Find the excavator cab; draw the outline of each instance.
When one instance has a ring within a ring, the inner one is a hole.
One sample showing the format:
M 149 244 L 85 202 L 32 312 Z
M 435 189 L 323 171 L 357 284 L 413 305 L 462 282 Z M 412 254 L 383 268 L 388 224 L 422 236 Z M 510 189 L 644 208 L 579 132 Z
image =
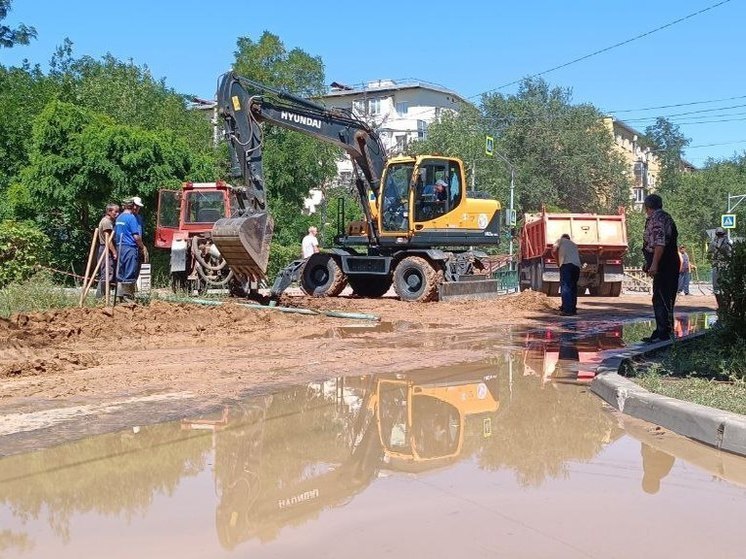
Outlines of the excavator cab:
M 435 227 L 456 227 L 453 211 L 460 206 L 465 197 L 463 192 L 464 178 L 461 161 L 457 159 L 433 156 L 425 156 L 416 158 L 405 157 L 393 159 L 387 164 L 383 178 L 383 193 L 380 204 L 379 223 L 380 230 L 384 236 L 388 234 L 400 236 L 404 233 L 408 233 Z

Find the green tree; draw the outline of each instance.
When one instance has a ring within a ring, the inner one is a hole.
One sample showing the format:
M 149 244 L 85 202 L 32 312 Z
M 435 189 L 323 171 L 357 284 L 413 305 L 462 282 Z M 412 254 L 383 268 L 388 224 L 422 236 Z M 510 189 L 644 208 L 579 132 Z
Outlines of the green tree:
M 16 28 L 12 28 L 6 25 L 0 25 L 0 47 L 5 48 L 11 48 L 16 45 L 27 45 L 31 39 L 37 38 L 37 33 L 34 27 L 27 26 L 23 24 L 19 24 Z M 11 0 L 0 0 L 0 22 L 4 21 L 11 10 Z
M 663 117 L 658 117 L 653 125 L 648 126 L 645 130 L 647 140 L 652 146 L 661 163 L 662 169 L 658 188 L 663 192 L 669 192 L 674 190 L 679 186 L 683 157 L 683 150 L 692 142 L 680 131 L 680 127 Z
M 29 164 L 22 172 L 20 185 L 13 197 L 30 206 L 51 238 L 55 265 L 66 267 L 83 258 L 90 234 L 101 211 L 107 202 L 138 194 L 146 200 L 146 206 L 154 208 L 156 192 L 160 187 L 176 185 L 183 180 L 198 179 L 206 173 L 204 160 L 193 156 L 186 142 L 169 131 L 153 131 L 115 123 L 111 118 L 81 107 L 59 101 L 52 101 L 40 114 L 34 124 Z
M 46 263 L 48 255 L 48 239 L 39 229 L 32 224 L 10 221 L 1 221 L 0 226 L 0 288 L 13 281 L 21 281 L 27 279 L 37 271 L 37 266 Z
M 569 89 L 551 88 L 544 80 L 529 78 L 523 81 L 516 95 L 489 94 L 482 98 L 482 109 L 489 129 L 494 130 L 508 159 L 514 163 L 518 171 L 516 182 L 519 207 L 526 211 L 537 211 L 544 205 L 552 205 L 572 211 L 606 212 L 615 210 L 629 200 L 629 185 L 623 173 L 624 164 L 613 148 L 613 138 L 604 124 L 602 114 L 590 104 L 572 105 Z

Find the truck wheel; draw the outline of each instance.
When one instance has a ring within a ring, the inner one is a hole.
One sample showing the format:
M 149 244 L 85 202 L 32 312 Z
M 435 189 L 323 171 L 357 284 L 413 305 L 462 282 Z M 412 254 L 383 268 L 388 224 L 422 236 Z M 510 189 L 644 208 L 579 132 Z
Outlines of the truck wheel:
M 622 282 L 615 282 L 610 284 L 610 289 L 609 296 L 614 297 L 618 297 L 621 295 L 622 287 Z
M 304 266 L 301 276 L 301 287 L 304 292 L 310 296 L 319 297 L 327 296 L 332 297 L 340 294 L 347 284 L 347 279 L 334 259 L 330 254 L 316 253 L 310 257 Z
M 348 277 L 349 284 L 355 294 L 361 297 L 372 298 L 377 298 L 381 297 L 388 291 L 391 286 L 392 282 L 391 276 L 372 275 L 357 275 Z
M 443 279 L 443 270 L 436 270 L 426 259 L 415 256 L 410 256 L 402 260 L 395 268 L 393 281 L 395 291 L 401 300 L 412 302 L 425 302 L 437 300 L 438 296 L 438 288 Z
M 546 295 L 551 297 L 555 297 L 559 296 L 560 292 L 560 286 L 559 282 L 547 282 L 543 284 L 543 291 Z

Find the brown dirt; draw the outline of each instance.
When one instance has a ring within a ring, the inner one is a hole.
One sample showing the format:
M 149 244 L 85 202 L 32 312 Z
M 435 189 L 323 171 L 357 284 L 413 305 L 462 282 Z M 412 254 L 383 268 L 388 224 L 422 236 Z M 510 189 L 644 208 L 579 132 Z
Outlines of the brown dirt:
M 514 324 L 533 325 L 555 321 L 560 299 L 529 291 L 495 300 L 411 304 L 387 297 L 382 299 L 285 297 L 281 304 L 287 306 L 374 314 L 380 318 L 379 326 L 373 329 L 370 322 L 317 315 L 303 315 L 250 309 L 231 303 L 216 307 L 154 301 L 148 306 L 74 309 L 15 315 L 9 320 L 0 320 L 0 405 L 12 407 L 33 399 L 110 398 L 142 393 L 187 392 L 202 396 L 228 396 L 275 384 L 342 375 L 405 370 L 479 359 L 489 354 L 489 345 L 475 343 L 482 337 Z M 580 317 L 608 320 L 616 316 L 652 316 L 649 294 L 611 299 L 582 297 L 579 304 Z M 690 296 L 677 306 L 679 311 L 713 308 L 714 298 L 710 296 Z

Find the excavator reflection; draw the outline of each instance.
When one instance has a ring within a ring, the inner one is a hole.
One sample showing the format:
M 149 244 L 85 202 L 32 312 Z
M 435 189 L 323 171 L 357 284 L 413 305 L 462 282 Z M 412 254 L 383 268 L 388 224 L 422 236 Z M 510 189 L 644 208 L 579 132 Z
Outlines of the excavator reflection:
M 475 371 L 445 378 L 416 374 L 383 378 L 370 376 L 341 378 L 325 383 L 295 388 L 281 394 L 254 399 L 222 413 L 219 417 L 182 421 L 182 429 L 212 429 L 215 458 L 214 476 L 219 500 L 216 513 L 216 529 L 222 546 L 229 549 L 248 539 L 273 540 L 283 526 L 298 525 L 318 516 L 324 509 L 343 505 L 372 483 L 382 471 L 418 473 L 448 465 L 466 457 L 465 440 L 467 436 L 490 437 L 493 418 L 500 408 L 496 377 Z M 473 421 L 477 427 L 467 429 Z

